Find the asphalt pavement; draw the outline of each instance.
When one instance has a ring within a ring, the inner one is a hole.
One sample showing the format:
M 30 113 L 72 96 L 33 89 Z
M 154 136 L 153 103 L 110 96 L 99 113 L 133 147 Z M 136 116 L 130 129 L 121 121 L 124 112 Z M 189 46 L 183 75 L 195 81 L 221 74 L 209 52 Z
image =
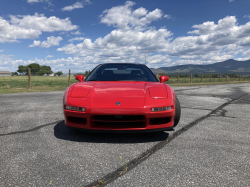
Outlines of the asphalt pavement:
M 99 186 L 134 186 L 138 187 L 151 186 L 250 186 L 250 83 L 185 87 L 174 87 L 181 104 L 182 114 L 180 122 L 174 131 L 140 134 L 100 134 L 70 131 L 65 127 L 62 109 L 62 102 L 63 92 L 53 92 L 6 94 L 0 95 L 0 186 L 97 186 L 102 183 L 105 183 Z

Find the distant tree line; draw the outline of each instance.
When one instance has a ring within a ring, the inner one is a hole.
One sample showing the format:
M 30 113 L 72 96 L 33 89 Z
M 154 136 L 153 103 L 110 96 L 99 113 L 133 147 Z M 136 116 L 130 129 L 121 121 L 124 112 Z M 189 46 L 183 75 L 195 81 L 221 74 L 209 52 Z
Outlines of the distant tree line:
M 42 65 L 40 65 L 36 63 L 33 63 L 26 66 L 22 65 L 20 65 L 18 67 L 17 73 L 18 71 L 18 73 L 27 75 L 28 73 L 28 68 L 32 69 L 31 70 L 31 75 L 35 75 L 44 76 L 42 75 L 46 74 L 48 75 L 53 73 L 50 66 Z
M 39 76 L 48 75 L 52 74 L 53 72 L 50 66 L 42 65 L 40 65 L 36 63 L 33 63 L 26 66 L 24 65 L 20 65 L 18 66 L 18 70 L 16 72 L 12 72 L 12 76 L 15 76 L 20 74 L 23 75 L 28 75 L 28 68 L 32 69 L 31 70 L 31 75 Z M 89 71 L 85 71 L 85 73 L 79 73 L 76 75 L 84 75 L 84 77 L 88 76 L 90 72 L 90 69 Z M 59 72 L 55 72 L 54 75 L 60 76 L 64 73 L 61 71 L 57 71 Z
M 18 75 L 18 73 L 22 75 L 28 75 L 28 68 L 32 69 L 31 70 L 31 75 L 35 75 L 42 76 L 46 74 L 49 75 L 53 73 L 53 71 L 52 71 L 50 66 L 42 65 L 40 65 L 36 63 L 33 63 L 26 66 L 24 65 L 19 65 L 18 68 L 17 72 L 12 72 L 13 77 L 14 75 Z M 59 71 L 53 74 L 56 76 L 56 75 L 61 76 L 63 74 L 62 71 Z

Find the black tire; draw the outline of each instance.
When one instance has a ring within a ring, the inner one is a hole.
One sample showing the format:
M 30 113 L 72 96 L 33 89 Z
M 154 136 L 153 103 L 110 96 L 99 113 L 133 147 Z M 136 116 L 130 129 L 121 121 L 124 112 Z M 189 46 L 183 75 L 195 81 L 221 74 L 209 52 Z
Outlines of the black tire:
M 176 127 L 179 122 L 181 115 L 181 108 L 180 103 L 176 95 L 175 97 L 175 114 L 174 127 Z

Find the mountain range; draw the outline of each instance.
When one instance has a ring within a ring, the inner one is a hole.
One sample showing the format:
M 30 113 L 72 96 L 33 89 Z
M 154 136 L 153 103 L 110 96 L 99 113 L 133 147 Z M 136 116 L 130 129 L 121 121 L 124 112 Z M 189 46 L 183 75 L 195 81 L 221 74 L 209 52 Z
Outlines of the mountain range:
M 196 74 L 219 74 L 223 75 L 224 74 L 228 74 L 245 75 L 250 75 L 250 59 L 245 61 L 239 61 L 231 59 L 225 61 L 212 64 L 202 65 L 197 65 L 191 64 L 174 66 L 170 67 L 162 67 L 155 69 L 151 69 L 155 74 L 159 73 L 163 73 L 167 75 L 175 74 L 179 73 L 184 75 L 192 73 L 193 75 Z

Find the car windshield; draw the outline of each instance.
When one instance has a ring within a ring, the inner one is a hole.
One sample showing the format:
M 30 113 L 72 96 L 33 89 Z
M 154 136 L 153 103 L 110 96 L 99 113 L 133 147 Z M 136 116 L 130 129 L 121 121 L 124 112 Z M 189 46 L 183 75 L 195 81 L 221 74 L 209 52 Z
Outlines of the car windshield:
M 85 80 L 86 81 L 141 81 L 158 82 L 158 80 L 147 66 L 138 64 L 104 64 L 96 67 Z

